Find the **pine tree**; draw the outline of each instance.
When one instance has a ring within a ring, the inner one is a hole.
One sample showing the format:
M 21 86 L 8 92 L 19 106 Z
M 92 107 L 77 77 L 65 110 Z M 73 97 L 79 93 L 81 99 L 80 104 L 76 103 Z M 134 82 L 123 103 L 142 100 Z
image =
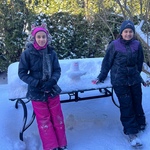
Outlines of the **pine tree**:
M 1 3 L 0 6 L 1 32 L 1 37 L 0 56 L 1 54 L 0 61 L 0 72 L 6 71 L 9 64 L 14 63 L 12 62 L 18 61 L 20 55 L 24 46 L 24 38 L 26 37 L 26 33 L 24 31 L 25 27 L 26 15 L 27 14 L 26 7 L 24 0 L 14 0 L 6 1 L 4 0 L 0 2 Z

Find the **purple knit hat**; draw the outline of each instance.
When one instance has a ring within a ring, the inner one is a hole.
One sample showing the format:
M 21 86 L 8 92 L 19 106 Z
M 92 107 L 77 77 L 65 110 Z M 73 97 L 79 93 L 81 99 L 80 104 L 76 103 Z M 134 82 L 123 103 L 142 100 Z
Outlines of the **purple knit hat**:
M 47 37 L 47 40 L 48 38 L 49 32 L 48 31 L 45 24 L 43 26 L 43 24 L 40 26 L 35 26 L 37 27 L 32 26 L 31 35 L 34 39 L 33 44 L 34 48 L 37 50 L 41 50 L 46 48 L 48 44 L 48 40 L 47 41 L 45 45 L 43 46 L 39 46 L 35 39 L 35 37 L 36 33 L 42 31 L 46 33 Z

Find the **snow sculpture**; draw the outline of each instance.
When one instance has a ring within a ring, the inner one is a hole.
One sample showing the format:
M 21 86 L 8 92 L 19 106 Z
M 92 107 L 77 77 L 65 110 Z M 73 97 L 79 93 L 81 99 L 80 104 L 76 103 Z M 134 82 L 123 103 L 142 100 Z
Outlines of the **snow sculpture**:
M 73 80 L 76 81 L 80 80 L 80 78 L 81 76 L 86 74 L 86 72 L 85 71 L 81 71 L 79 68 L 79 63 L 76 61 L 72 63 L 70 68 L 67 72 L 68 77 Z

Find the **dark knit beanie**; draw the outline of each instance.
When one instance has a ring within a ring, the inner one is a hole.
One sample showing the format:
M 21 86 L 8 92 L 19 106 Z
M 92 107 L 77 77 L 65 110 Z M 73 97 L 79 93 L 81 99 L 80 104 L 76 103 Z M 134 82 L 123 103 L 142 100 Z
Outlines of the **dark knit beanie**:
M 135 34 L 135 30 L 134 23 L 133 22 L 129 20 L 124 20 L 126 21 L 123 21 L 122 25 L 121 23 L 120 34 L 122 34 L 123 30 L 127 29 L 128 28 L 132 29 Z

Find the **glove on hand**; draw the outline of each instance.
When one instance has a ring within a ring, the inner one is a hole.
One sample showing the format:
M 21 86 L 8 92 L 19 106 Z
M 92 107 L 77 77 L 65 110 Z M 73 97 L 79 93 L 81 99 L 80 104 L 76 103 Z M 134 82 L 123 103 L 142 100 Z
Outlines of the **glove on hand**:
M 56 82 L 55 80 L 51 78 L 52 79 L 47 80 L 49 81 L 44 82 L 42 86 L 41 87 L 42 90 L 45 91 L 51 91 L 53 86 L 57 83 Z
M 40 80 L 39 81 L 36 87 L 40 89 L 42 89 L 40 88 L 44 85 L 42 84 L 46 81 Z

